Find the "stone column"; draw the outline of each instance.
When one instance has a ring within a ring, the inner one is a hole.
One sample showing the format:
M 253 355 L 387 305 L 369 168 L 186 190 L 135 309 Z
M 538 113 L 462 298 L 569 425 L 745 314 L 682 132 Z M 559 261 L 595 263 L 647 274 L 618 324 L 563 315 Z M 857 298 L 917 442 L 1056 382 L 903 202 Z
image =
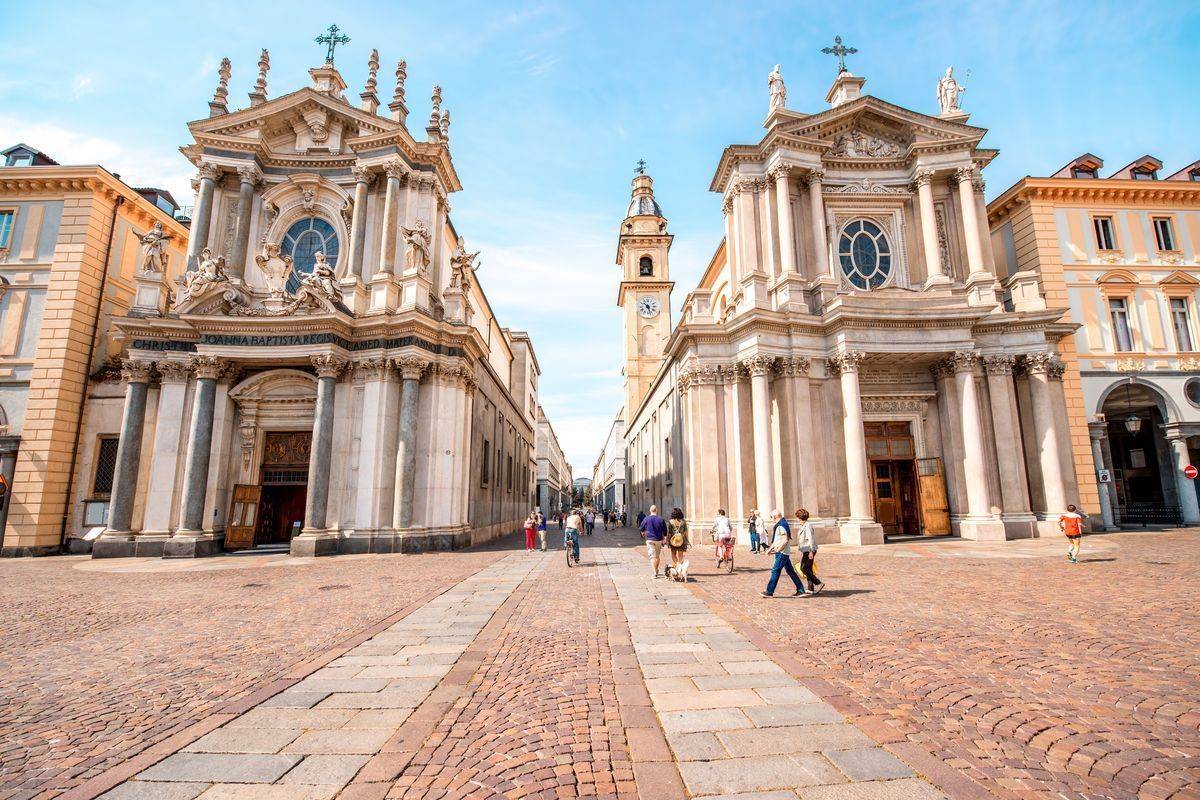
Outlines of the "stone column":
M 402 356 L 394 361 L 402 381 L 400 397 L 398 446 L 396 466 L 395 497 L 393 509 L 393 525 L 398 531 L 413 526 L 413 508 L 416 472 L 416 434 L 419 421 L 419 407 L 420 379 L 430 364 L 423 359 L 412 356 Z
M 736 280 L 738 273 L 737 245 L 735 236 L 734 213 L 734 204 L 732 194 L 728 194 L 723 198 L 722 209 L 724 219 L 726 252 L 726 259 L 730 267 L 731 280 Z
M 815 251 L 815 258 L 816 276 L 822 276 L 831 275 L 828 254 L 829 247 L 827 237 L 822 192 L 822 182 L 825 174 L 823 169 L 814 169 L 809 171 L 804 179 L 808 187 L 810 203 L 812 231 Z
M 139 551 L 143 548 L 148 538 L 164 539 L 170 535 L 172 506 L 177 482 L 187 386 L 192 370 L 187 362 L 163 360 L 155 363 L 160 376 L 160 385 L 146 504 L 141 535 L 139 539 Z
M 311 357 L 311 361 L 318 377 L 317 392 L 307 485 L 304 533 L 325 531 L 327 527 L 327 512 L 333 438 L 335 393 L 338 379 L 348 363 L 345 359 L 331 354 Z
M 932 187 L 933 170 L 925 169 L 916 174 L 914 182 L 917 188 L 922 238 L 927 269 L 926 285 L 949 282 L 941 262 L 936 226 L 936 215 L 933 198 Z
M 355 380 L 363 384 L 362 425 L 358 457 L 359 463 L 355 509 L 355 538 L 359 540 L 352 543 L 357 552 L 366 552 L 372 545 L 370 540 L 386 528 L 390 528 L 393 517 L 396 441 L 397 434 L 395 384 L 391 361 L 386 358 L 378 357 L 355 362 Z M 389 544 L 383 552 L 391 552 Z
M 791 462 L 794 475 L 794 484 L 799 493 L 797 502 L 809 511 L 813 521 L 819 517 L 819 504 L 817 474 L 817 455 L 812 420 L 811 386 L 809 376 L 811 362 L 808 357 L 801 356 L 783 360 L 783 373 L 786 377 L 789 397 L 790 437 L 794 453 Z M 784 508 L 785 513 L 790 513 L 793 509 Z
M 955 178 L 957 182 L 961 212 L 963 220 L 963 231 L 966 245 L 969 270 L 971 274 L 986 272 L 984 263 L 975 195 L 974 191 L 975 171 L 974 166 L 964 166 L 955 170 Z
M 865 437 L 858 370 L 866 354 L 861 352 L 847 352 L 830 359 L 828 365 L 831 372 L 839 375 L 843 408 L 843 429 L 847 474 L 847 484 L 850 516 L 841 524 L 841 539 L 843 543 L 858 544 L 883 543 L 883 529 L 874 519 L 871 504 Z
M 240 179 L 238 200 L 236 210 L 236 224 L 235 235 L 228 266 L 228 275 L 237 280 L 241 280 L 244 276 L 249 244 L 254 194 L 256 188 L 262 180 L 262 174 L 256 165 L 249 165 L 238 168 L 238 174 Z
M 368 188 L 373 179 L 373 171 L 367 167 L 356 165 L 351 169 L 356 181 L 352 214 L 350 237 L 349 264 L 349 272 L 357 280 L 362 281 L 362 266 L 364 258 L 365 241 L 366 216 L 368 197 Z
M 761 513 L 769 513 L 776 509 L 776 501 L 774 489 L 774 457 L 772 444 L 770 406 L 770 373 L 776 358 L 760 354 L 742 363 L 750 373 L 755 475 L 755 502 Z
M 198 175 L 199 185 L 196 204 L 189 230 L 189 241 L 186 257 L 185 268 L 190 270 L 196 266 L 197 255 L 207 246 L 216 184 L 222 172 L 218 165 L 202 162 L 198 167 Z
M 781 270 L 784 275 L 796 271 L 795 254 L 795 240 L 792 222 L 789 182 L 790 178 L 790 168 L 786 165 L 779 165 L 771 171 L 775 183 L 777 219 Z
M 387 180 L 383 216 L 383 224 L 379 265 L 377 272 L 390 274 L 394 273 L 398 220 L 398 209 L 401 180 L 405 173 L 403 164 L 397 157 L 386 162 L 383 168 Z
M 1187 442 L 1187 437 L 1176 429 L 1169 429 L 1166 433 L 1171 449 L 1177 493 L 1182 511 L 1184 523 L 1190 526 L 1200 524 L 1200 506 L 1193 481 L 1184 475 L 1184 469 L 1191 463 Z
M 197 356 L 191 359 L 196 381 L 189 431 L 189 439 L 185 463 L 180 525 L 171 541 L 164 546 L 164 557 L 190 557 L 212 554 L 216 549 L 210 538 L 204 534 L 204 508 L 207 490 L 211 451 L 216 390 L 216 384 L 226 366 L 224 360 L 211 356 Z
M 1104 441 L 1107 437 L 1107 423 L 1089 423 L 1089 432 L 1094 464 L 1097 471 L 1108 468 L 1104 453 Z M 1110 492 L 1111 483 L 1100 483 L 1097 476 L 1097 484 L 1103 528 L 1107 530 L 1115 530 L 1116 528 Z
M 1059 437 L 1068 435 L 1066 431 L 1059 432 L 1048 373 L 1055 359 L 1050 353 L 1044 352 L 1024 356 L 1023 365 L 1028 372 L 1035 440 L 1038 444 L 1038 461 L 1041 474 L 1046 508 L 1039 510 L 1039 519 L 1055 522 L 1053 531 L 1047 525 L 1046 532 L 1056 532 L 1057 519 L 1065 511 L 1066 497 L 1059 450 Z
M 967 516 L 960 521 L 960 535 L 964 538 L 980 540 L 1006 538 L 1003 523 L 992 516 L 987 476 L 982 423 L 979 406 L 979 394 L 976 379 L 980 357 L 974 351 L 958 351 L 952 356 L 959 407 L 963 449 L 963 470 L 967 496 Z
M 144 426 L 147 394 L 153 365 L 147 361 L 127 360 L 123 363 L 122 376 L 126 383 L 126 394 L 109 507 L 109 521 L 102 538 L 128 542 L 127 552 L 112 552 L 113 548 L 96 543 L 104 551 L 97 556 L 132 555 L 132 518 L 135 492 L 138 482 L 142 436 Z
M 1018 421 L 1013 369 L 1015 358 L 1007 355 L 994 355 L 983 358 L 988 384 L 988 392 L 996 444 L 999 478 L 1002 497 L 1002 508 L 1005 516 L 1016 515 L 1031 519 L 1024 452 Z

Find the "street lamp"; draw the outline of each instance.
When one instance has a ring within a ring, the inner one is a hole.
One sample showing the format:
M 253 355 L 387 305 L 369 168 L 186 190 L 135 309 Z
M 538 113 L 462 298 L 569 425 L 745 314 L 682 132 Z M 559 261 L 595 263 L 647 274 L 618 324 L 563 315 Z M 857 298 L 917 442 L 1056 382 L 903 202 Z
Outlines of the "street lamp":
M 1130 413 L 1125 417 L 1124 422 L 1125 428 L 1130 434 L 1135 435 L 1140 431 L 1143 419 L 1131 410 Z M 1127 406 L 1130 406 L 1132 402 L 1132 396 L 1131 387 L 1134 379 L 1130 377 L 1127 387 Z

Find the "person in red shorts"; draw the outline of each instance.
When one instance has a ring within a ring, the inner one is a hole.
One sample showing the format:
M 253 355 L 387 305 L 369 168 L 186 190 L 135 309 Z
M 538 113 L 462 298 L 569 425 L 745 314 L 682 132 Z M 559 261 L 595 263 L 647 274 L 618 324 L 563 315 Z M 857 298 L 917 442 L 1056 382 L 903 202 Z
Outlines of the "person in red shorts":
M 1060 517 L 1059 526 L 1067 538 L 1069 543 L 1067 557 L 1071 563 L 1078 563 L 1077 558 L 1080 551 L 1080 544 L 1082 536 L 1082 523 L 1083 517 L 1078 513 L 1077 508 L 1074 504 L 1069 504 L 1065 513 Z

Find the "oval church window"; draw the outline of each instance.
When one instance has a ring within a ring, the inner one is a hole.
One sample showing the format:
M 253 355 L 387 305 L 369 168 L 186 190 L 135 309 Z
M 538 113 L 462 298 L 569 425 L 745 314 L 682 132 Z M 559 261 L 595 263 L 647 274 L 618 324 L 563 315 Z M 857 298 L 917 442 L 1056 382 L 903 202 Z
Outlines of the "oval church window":
M 893 259 L 887 237 L 878 225 L 868 220 L 855 220 L 843 228 L 838 245 L 838 254 L 842 273 L 853 287 L 864 290 L 877 288 L 886 283 L 891 274 Z
M 312 272 L 318 252 L 324 253 L 327 262 L 331 265 L 337 264 L 339 249 L 339 241 L 333 226 L 325 220 L 317 217 L 311 217 L 298 221 L 289 227 L 281 245 L 281 251 L 293 259 L 293 272 L 288 282 L 287 291 L 293 293 L 298 290 L 302 277 Z

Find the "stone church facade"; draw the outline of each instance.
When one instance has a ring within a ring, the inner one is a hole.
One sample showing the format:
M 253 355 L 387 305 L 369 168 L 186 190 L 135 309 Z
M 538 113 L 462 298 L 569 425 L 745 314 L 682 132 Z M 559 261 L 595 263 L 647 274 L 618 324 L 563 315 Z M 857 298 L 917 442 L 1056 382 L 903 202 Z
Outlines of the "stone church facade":
M 394 89 L 384 109 L 377 93 L 378 55 L 372 51 L 367 84 L 354 104 L 332 59 L 310 71 L 311 84 L 273 99 L 267 96 L 268 56 L 264 50 L 246 108 L 230 109 L 227 60 L 207 117 L 188 124 L 194 141 L 182 150 L 199 171 L 183 276 L 149 268 L 136 275 L 137 293 L 130 313 L 113 321 L 126 346 L 112 382 L 98 385 L 87 408 L 87 430 L 119 436 L 106 527 L 92 545 L 93 556 L 194 556 L 276 542 L 298 556 L 346 552 L 412 552 L 468 546 L 515 530 L 534 501 L 538 366 L 527 334 L 501 328 L 475 275 L 476 259 L 451 221 L 449 196 L 462 188 L 450 154 L 450 113 L 441 108 L 441 89 L 434 86 L 429 119 L 420 137 L 409 133 L 404 61 L 396 64 Z M 74 507 L 86 506 L 92 461 L 84 455 Z
M 938 82 L 940 114 L 919 113 L 862 93 L 865 79 L 841 69 L 825 99 L 829 107 L 812 114 L 789 110 L 779 68 L 771 76 L 771 102 L 761 142 L 725 148 L 710 188 L 723 196 L 724 236 L 699 283 L 685 298 L 677 327 L 670 324 L 667 220 L 654 198 L 648 176 L 635 177 L 631 207 L 621 227 L 619 253 L 624 272 L 619 303 L 626 308 L 626 448 L 631 511 L 680 506 L 694 529 L 707 531 L 719 507 L 742 526 L 750 511 L 809 509 L 822 540 L 871 545 L 887 536 L 957 534 L 965 538 L 999 540 L 1057 533 L 1057 517 L 1086 488 L 1074 469 L 1067 420 L 1070 410 L 1063 381 L 1079 381 L 1058 356 L 1059 342 L 1074 332 L 1061 307 L 1049 307 L 1032 273 L 997 277 L 979 175 L 997 153 L 980 145 L 986 130 L 969 125 L 951 73 Z

